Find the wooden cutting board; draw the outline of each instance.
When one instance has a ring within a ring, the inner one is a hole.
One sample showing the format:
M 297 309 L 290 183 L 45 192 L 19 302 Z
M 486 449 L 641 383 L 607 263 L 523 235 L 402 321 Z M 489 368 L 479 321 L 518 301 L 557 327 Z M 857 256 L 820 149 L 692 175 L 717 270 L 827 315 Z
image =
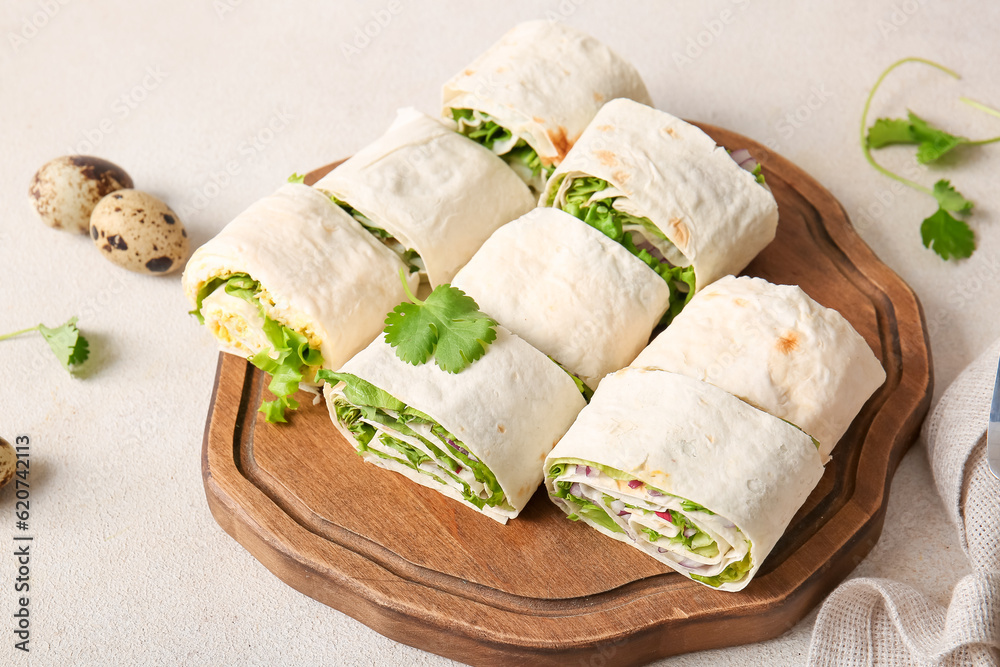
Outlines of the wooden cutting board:
M 266 424 L 257 412 L 268 378 L 241 358 L 221 353 L 204 440 L 202 466 L 208 505 L 219 524 L 275 575 L 297 590 L 351 616 L 391 639 L 471 664 L 638 665 L 663 656 L 764 640 L 782 634 L 800 620 L 864 558 L 880 536 L 891 478 L 902 455 L 913 442 L 930 403 L 932 383 L 930 352 L 921 307 L 914 293 L 858 238 L 838 201 L 802 170 L 755 142 L 720 128 L 701 125 L 718 143 L 731 149 L 748 148 L 760 161 L 781 210 L 777 238 L 744 272 L 776 283 L 797 284 L 821 304 L 838 309 L 866 339 L 887 370 L 887 381 L 865 406 L 835 450 L 822 479 L 750 585 L 740 593 L 719 592 L 686 579 L 634 549 L 569 520 L 539 490 L 519 518 L 503 526 L 436 493 L 362 461 L 334 429 L 323 405 L 311 405 L 310 396 L 298 395 L 303 407 L 284 425 Z M 332 165 L 308 175 L 309 184 L 331 169 Z

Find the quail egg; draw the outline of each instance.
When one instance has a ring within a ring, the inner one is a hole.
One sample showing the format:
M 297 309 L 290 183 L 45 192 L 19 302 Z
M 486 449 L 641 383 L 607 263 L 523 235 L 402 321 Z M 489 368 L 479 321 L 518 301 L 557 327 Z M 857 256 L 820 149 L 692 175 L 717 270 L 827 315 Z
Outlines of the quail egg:
M 122 189 L 105 196 L 97 205 L 90 218 L 90 234 L 96 246 L 108 260 L 128 270 L 141 273 L 164 274 L 173 272 L 182 268 L 189 252 L 189 242 L 185 228 L 175 213 L 164 202 L 150 194 L 130 189 Z
M 96 157 L 75 155 L 59 157 L 45 164 L 34 176 L 29 189 L 29 201 L 43 223 L 51 227 L 74 233 L 88 233 L 91 212 L 102 198 L 113 191 L 133 187 L 133 180 L 122 168 L 111 162 Z

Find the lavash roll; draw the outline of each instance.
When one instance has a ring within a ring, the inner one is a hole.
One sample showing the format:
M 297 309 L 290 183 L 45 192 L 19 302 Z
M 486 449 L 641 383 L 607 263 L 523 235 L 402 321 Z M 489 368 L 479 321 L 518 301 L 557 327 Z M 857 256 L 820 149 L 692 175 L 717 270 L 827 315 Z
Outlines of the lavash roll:
M 199 292 L 208 281 L 245 272 L 263 288 L 259 301 L 264 315 L 306 336 L 311 347 L 322 352 L 325 368 L 337 368 L 367 345 L 380 332 L 385 314 L 406 297 L 398 272 L 403 266 L 397 256 L 374 238 L 325 195 L 306 185 L 288 184 L 243 211 L 215 237 L 193 252 L 181 279 L 187 299 L 197 308 Z M 259 310 L 242 299 L 228 295 L 221 285 L 202 302 L 202 314 L 224 350 L 247 358 L 270 347 L 262 331 L 264 320 Z M 415 290 L 418 281 L 413 275 L 409 285 Z
M 698 293 L 685 307 L 682 313 L 633 361 L 633 366 L 666 370 L 709 382 L 769 413 L 793 423 L 819 441 L 821 456 L 826 459 L 869 397 L 882 385 L 887 375 L 865 340 L 840 313 L 817 303 L 796 286 L 776 285 L 759 278 L 726 276 Z
M 445 124 L 413 109 L 401 109 L 395 122 L 384 135 L 358 152 L 315 184 L 315 188 L 335 197 L 368 218 L 374 226 L 385 230 L 403 246 L 418 252 L 431 286 L 449 282 L 494 230 L 531 209 L 535 202 L 530 190 L 502 161 L 485 148 L 455 133 Z
M 445 117 L 452 118 L 452 110 L 468 109 L 485 114 L 534 149 L 544 166 L 559 165 L 603 104 L 615 98 L 626 97 L 648 104 L 652 103 L 645 85 L 634 67 L 596 39 L 564 24 L 541 19 L 518 24 L 443 86 L 442 112 Z
M 427 416 L 456 438 L 452 446 L 458 445 L 488 467 L 503 490 L 506 507 L 470 504 L 456 486 L 443 485 L 411 466 L 379 456 L 368 447 L 360 447 L 357 437 L 338 416 L 338 406 L 343 413 L 346 383 L 328 384 L 324 392 L 334 425 L 367 461 L 401 474 L 419 484 L 436 490 L 502 523 L 517 516 L 542 481 L 542 461 L 586 403 L 571 378 L 544 355 L 499 325 L 496 337 L 483 356 L 457 374 L 445 372 L 432 362 L 414 366 L 400 360 L 381 336 L 343 366 L 340 372 L 360 378 Z M 427 452 L 425 443 L 397 432 L 393 436 Z M 410 422 L 414 429 L 433 440 L 433 433 Z M 427 470 L 443 477 L 445 472 L 425 463 Z M 439 439 L 435 445 L 446 452 L 449 448 Z
M 693 579 L 722 590 L 739 591 L 747 585 L 823 474 L 823 465 L 813 439 L 795 427 L 753 407 L 713 385 L 673 373 L 629 367 L 606 377 L 572 427 L 545 459 L 546 485 L 552 499 L 563 511 L 615 539 L 632 546 Z
M 614 196 L 614 208 L 651 221 L 673 245 L 663 254 L 674 266 L 693 266 L 698 290 L 727 274 L 738 274 L 775 236 L 778 219 L 777 204 L 769 189 L 731 158 L 728 153 L 701 130 L 669 114 L 631 100 L 621 99 L 606 103 L 548 181 L 540 203 L 562 207 L 567 190 L 574 178 L 595 177 L 607 182 L 612 188 L 601 197 Z
M 663 279 L 618 243 L 567 213 L 551 208 L 538 208 L 497 230 L 455 278 L 453 284 L 474 298 L 481 310 L 581 378 L 591 388 L 596 387 L 602 377 L 629 364 L 646 344 L 652 331 L 668 307 L 671 291 Z

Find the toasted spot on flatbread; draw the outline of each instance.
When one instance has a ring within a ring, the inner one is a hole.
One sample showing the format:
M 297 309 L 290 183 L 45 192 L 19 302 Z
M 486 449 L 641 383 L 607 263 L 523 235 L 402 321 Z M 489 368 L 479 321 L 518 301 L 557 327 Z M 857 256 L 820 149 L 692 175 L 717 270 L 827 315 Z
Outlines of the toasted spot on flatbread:
M 501 424 L 497 426 L 497 428 L 498 432 L 502 434 L 506 432 L 506 427 Z
M 614 126 L 610 124 L 604 124 L 596 127 L 597 130 L 606 132 L 614 129 Z
M 797 349 L 799 337 L 795 331 L 788 331 L 777 340 L 776 349 L 781 353 L 787 355 L 796 349 Z
M 594 155 L 602 165 L 610 167 L 615 167 L 618 163 L 617 158 L 613 152 L 608 150 L 599 150 L 595 151 Z
M 471 69 L 465 69 L 463 73 L 466 76 L 471 76 L 475 74 L 475 70 Z
M 593 98 L 595 102 L 596 102 L 602 105 L 605 100 L 605 99 L 604 95 L 599 92 L 595 91 L 593 94 Z
M 668 221 L 667 226 L 672 232 L 670 239 L 678 248 L 682 250 L 687 247 L 690 240 L 690 232 L 683 220 L 680 218 L 673 218 Z
M 671 138 L 678 139 L 680 138 L 677 132 L 673 127 L 668 126 L 661 129 L 663 130 L 660 131 L 670 136 Z
M 567 136 L 565 127 L 560 126 L 554 132 L 548 129 L 547 135 L 555 148 L 560 160 L 564 158 L 571 148 L 574 142 L 570 140 Z
M 733 299 L 734 306 L 735 305 L 739 307 L 746 307 L 749 303 L 744 299 L 740 297 L 738 297 Z
M 630 178 L 630 172 L 623 169 L 617 169 L 612 173 L 612 177 L 615 179 L 616 185 L 618 185 L 620 189 L 624 189 L 624 185 Z

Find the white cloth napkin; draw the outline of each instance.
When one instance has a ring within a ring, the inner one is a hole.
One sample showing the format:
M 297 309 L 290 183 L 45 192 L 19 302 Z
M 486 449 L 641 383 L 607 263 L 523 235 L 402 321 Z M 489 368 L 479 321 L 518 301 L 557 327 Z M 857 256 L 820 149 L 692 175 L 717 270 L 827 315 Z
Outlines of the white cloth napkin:
M 808 661 L 810 666 L 925 665 L 1000 665 L 1000 482 L 989 471 L 985 453 L 986 429 L 1000 347 L 998 340 L 960 375 L 944 395 L 923 429 L 935 482 L 973 571 L 956 584 L 948 608 L 928 600 L 909 586 L 888 579 L 858 578 L 844 583 L 826 599 L 816 621 Z

